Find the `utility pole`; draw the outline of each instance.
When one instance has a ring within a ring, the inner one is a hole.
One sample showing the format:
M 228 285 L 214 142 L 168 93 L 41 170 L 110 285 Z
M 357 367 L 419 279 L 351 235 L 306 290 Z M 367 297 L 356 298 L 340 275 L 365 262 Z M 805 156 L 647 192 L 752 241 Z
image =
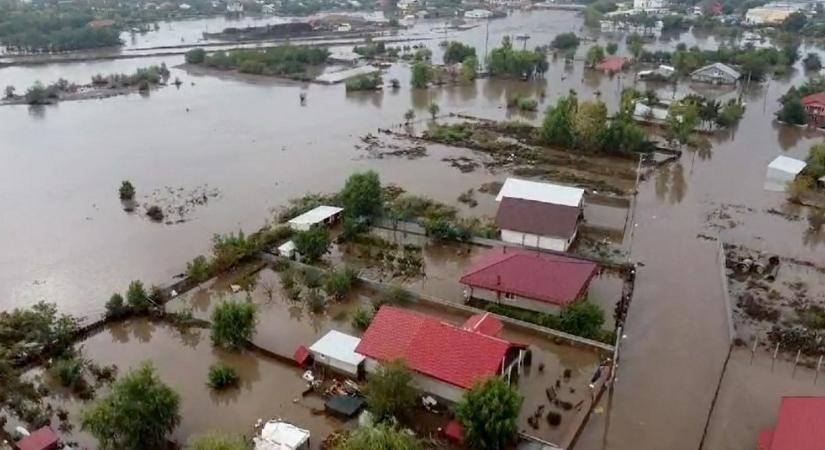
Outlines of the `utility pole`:
M 483 64 L 484 64 L 486 69 L 486 64 L 488 56 L 489 31 L 489 28 L 490 18 L 487 18 L 486 21 L 485 43 L 484 52 L 484 60 Z

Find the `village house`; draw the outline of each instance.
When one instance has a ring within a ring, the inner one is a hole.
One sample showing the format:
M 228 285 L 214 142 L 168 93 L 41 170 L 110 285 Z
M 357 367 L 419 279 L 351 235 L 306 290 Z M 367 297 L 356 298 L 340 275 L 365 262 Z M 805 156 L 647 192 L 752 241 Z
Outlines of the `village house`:
M 768 166 L 765 180 L 764 189 L 777 192 L 785 192 L 788 184 L 796 179 L 797 176 L 805 169 L 806 165 L 804 161 L 782 155 L 775 157 Z
M 561 251 L 566 251 L 574 241 L 577 234 L 579 224 L 583 217 L 583 189 L 548 183 L 544 183 L 508 178 L 502 187 L 496 199 L 500 203 L 496 218 L 496 224 L 501 230 L 501 240 L 526 247 L 531 247 Z
M 360 378 L 362 374 L 364 357 L 354 351 L 360 343 L 361 339 L 335 330 L 331 330 L 308 348 L 308 352 L 313 358 L 315 363 L 328 367 L 336 371 L 355 378 Z
M 568 305 L 587 298 L 590 282 L 598 272 L 598 265 L 593 262 L 569 256 L 536 252 L 504 247 L 498 247 L 486 252 L 478 263 L 461 277 L 460 282 L 466 287 L 465 296 L 466 300 L 475 299 L 543 313 L 557 314 Z
M 808 123 L 815 126 L 819 125 L 825 118 L 825 91 L 805 96 L 801 99 L 808 117 Z
M 471 317 L 460 327 L 427 315 L 392 306 L 382 306 L 363 336 L 355 351 L 365 357 L 365 369 L 368 374 L 377 373 L 382 364 L 402 359 L 413 373 L 413 387 L 420 391 L 451 402 L 457 402 L 476 383 L 497 375 L 509 377 L 522 361 L 525 347 L 497 337 L 503 327 L 500 321 L 491 314 L 483 314 Z
M 789 16 L 793 13 L 801 10 L 805 7 L 803 3 L 772 2 L 758 7 L 748 9 L 745 15 L 745 23 L 752 25 L 777 24 L 781 23 Z
M 733 68 L 721 63 L 713 63 L 700 68 L 691 73 L 691 81 L 717 84 L 734 84 L 741 78 L 741 74 Z
M 52 429 L 46 426 L 41 428 L 26 436 L 16 443 L 17 450 L 57 450 L 59 447 L 59 438 Z
M 760 432 L 758 440 L 758 450 L 822 450 L 825 439 L 825 397 L 783 397 L 780 407 L 778 419 L 774 428 L 764 430 Z
M 595 69 L 603 72 L 609 74 L 614 74 L 623 70 L 624 67 L 628 62 L 627 58 L 622 57 L 618 56 L 608 56 L 601 62 L 596 65 Z
M 332 224 L 340 218 L 343 208 L 325 205 L 321 205 L 292 219 L 287 222 L 290 227 L 300 231 L 305 231 L 317 226 L 324 226 Z

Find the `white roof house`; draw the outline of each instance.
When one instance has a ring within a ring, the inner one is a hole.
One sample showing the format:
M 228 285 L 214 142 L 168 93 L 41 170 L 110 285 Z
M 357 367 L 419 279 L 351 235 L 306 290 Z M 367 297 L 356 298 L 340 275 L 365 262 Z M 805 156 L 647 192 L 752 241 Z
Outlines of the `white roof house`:
M 309 347 L 309 352 L 313 355 L 315 362 L 332 367 L 334 369 L 352 376 L 357 376 L 365 357 L 355 352 L 356 347 L 360 344 L 361 339 L 335 330 L 331 330 L 317 341 Z
M 278 254 L 282 256 L 290 258 L 293 257 L 296 250 L 296 246 L 293 240 L 289 240 L 278 247 Z
M 581 207 L 584 193 L 584 189 L 549 183 L 537 182 L 512 178 L 508 178 L 497 195 L 496 201 L 500 202 L 505 197 L 536 201 L 566 206 Z
M 253 439 L 255 446 L 255 450 L 309 450 L 309 444 L 310 432 L 285 422 L 274 420 L 266 423 L 261 430 L 260 436 Z
M 295 229 L 304 231 L 309 229 L 313 226 L 319 224 L 325 224 L 334 221 L 343 210 L 343 208 L 331 206 L 321 205 L 288 221 L 288 224 Z
M 800 172 L 806 167 L 806 163 L 800 160 L 784 156 L 777 156 L 768 166 L 764 188 L 767 190 L 781 192 L 785 191 L 788 182 L 793 181 Z

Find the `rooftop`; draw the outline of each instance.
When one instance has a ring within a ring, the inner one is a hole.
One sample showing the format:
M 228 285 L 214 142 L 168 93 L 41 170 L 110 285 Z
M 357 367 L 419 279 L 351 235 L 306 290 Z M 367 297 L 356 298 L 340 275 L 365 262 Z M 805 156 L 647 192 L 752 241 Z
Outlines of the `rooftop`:
M 310 352 L 329 356 L 337 360 L 345 362 L 352 365 L 359 365 L 365 358 L 354 351 L 359 344 L 361 339 L 335 330 L 331 330 L 309 347 Z
M 461 327 L 467 330 L 473 331 L 492 336 L 495 336 L 499 334 L 503 328 L 501 321 L 492 314 L 488 312 L 486 313 L 481 313 L 471 316 Z
M 805 162 L 797 159 L 784 156 L 780 155 L 773 160 L 769 165 L 769 169 L 773 169 L 791 173 L 795 175 L 801 172 L 806 166 Z
M 576 233 L 580 211 L 578 207 L 555 204 L 509 197 L 504 197 L 500 203 L 496 218 L 496 223 L 500 229 L 511 230 L 545 236 L 552 236 L 568 238 Z
M 618 56 L 608 56 L 600 63 L 596 65 L 596 69 L 609 72 L 617 72 L 622 70 L 627 61 L 626 58 Z
M 319 223 L 342 212 L 343 208 L 325 205 L 321 205 L 294 218 L 287 222 L 291 225 L 311 225 Z
M 310 432 L 285 422 L 272 420 L 266 423 L 262 429 L 259 437 L 254 438 L 255 450 L 294 450 L 300 447 L 310 439 Z
M 496 201 L 500 201 L 506 197 L 528 200 L 567 206 L 580 207 L 584 193 L 584 189 L 549 183 L 537 182 L 513 178 L 508 178 L 497 195 Z
M 722 63 L 717 62 L 701 67 L 690 74 L 692 75 L 703 72 L 709 69 L 716 69 L 732 77 L 737 79 L 741 77 L 741 74 L 737 71 L 729 66 Z
M 16 445 L 19 450 L 47 450 L 56 449 L 59 441 L 58 436 L 48 427 L 42 427 L 19 441 Z
M 825 105 L 825 91 L 804 96 L 801 100 L 804 105 L 809 105 L 816 104 Z
M 563 306 L 575 302 L 585 292 L 591 280 L 597 273 L 598 265 L 593 262 L 572 257 L 538 252 L 531 252 L 503 247 L 499 247 L 490 250 L 477 265 L 470 269 L 461 279 L 461 283 L 471 286 L 512 294 L 527 298 Z
M 388 362 L 398 359 L 404 359 L 409 368 L 422 374 L 465 389 L 470 389 L 476 381 L 481 381 L 497 374 L 509 350 L 513 345 L 508 341 L 479 332 L 466 329 L 423 314 L 391 306 L 383 306 L 378 312 L 364 335 L 356 350 L 360 354 L 382 362 Z
M 761 431 L 759 438 L 759 450 L 822 450 L 825 439 L 825 397 L 784 397 L 780 405 L 779 416 L 775 428 Z

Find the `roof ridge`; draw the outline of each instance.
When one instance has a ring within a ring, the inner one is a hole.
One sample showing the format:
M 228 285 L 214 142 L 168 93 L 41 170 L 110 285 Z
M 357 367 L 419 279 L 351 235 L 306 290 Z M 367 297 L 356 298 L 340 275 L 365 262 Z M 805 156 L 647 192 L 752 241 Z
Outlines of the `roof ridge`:
M 508 340 L 495 336 L 490 335 L 474 330 L 470 330 L 454 324 L 443 320 L 439 320 L 438 323 L 441 325 L 466 333 L 487 338 L 499 342 L 506 344 L 510 346 L 514 344 Z
M 505 256 L 494 262 L 479 268 L 470 272 L 465 273 L 461 278 L 465 278 L 465 277 L 473 275 L 482 271 L 498 265 L 506 261 L 519 254 L 520 252 L 516 251 L 513 253 Z M 501 253 L 506 254 L 506 250 Z

